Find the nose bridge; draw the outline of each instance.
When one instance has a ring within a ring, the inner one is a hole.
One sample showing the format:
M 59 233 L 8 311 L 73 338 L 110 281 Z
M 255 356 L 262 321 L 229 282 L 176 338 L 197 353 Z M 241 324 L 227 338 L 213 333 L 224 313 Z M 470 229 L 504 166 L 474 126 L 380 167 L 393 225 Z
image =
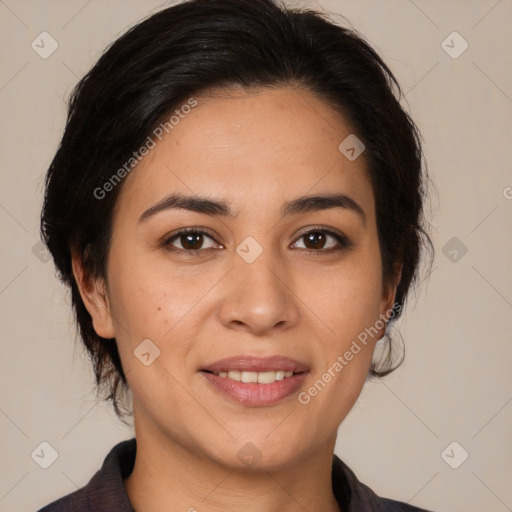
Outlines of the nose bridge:
M 238 246 L 234 255 L 234 265 L 231 284 L 220 309 L 221 321 L 225 326 L 244 325 L 247 330 L 262 332 L 277 326 L 290 325 L 296 321 L 298 316 L 297 306 L 294 301 L 292 291 L 294 283 L 290 283 L 285 264 L 272 248 L 263 248 L 255 239 L 247 238 Z
M 246 261 L 243 257 L 239 257 L 235 265 L 235 273 L 240 276 L 240 290 L 243 292 L 248 292 L 248 296 L 255 298 L 259 297 L 264 298 L 268 301 L 276 300 L 283 301 L 286 289 L 284 282 L 286 279 L 286 271 L 283 265 L 271 249 L 265 249 L 254 261 L 250 262 Z

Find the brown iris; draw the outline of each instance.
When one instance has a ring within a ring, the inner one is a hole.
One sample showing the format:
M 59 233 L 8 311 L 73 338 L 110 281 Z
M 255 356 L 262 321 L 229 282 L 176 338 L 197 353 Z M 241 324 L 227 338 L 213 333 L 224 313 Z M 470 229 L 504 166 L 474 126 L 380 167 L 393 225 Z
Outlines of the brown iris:
M 184 249 L 195 250 L 200 249 L 202 245 L 203 241 L 203 235 L 199 233 L 189 233 L 180 236 L 180 241 Z
M 324 245 L 326 241 L 326 235 L 321 232 L 311 232 L 303 236 L 305 243 L 305 247 L 313 249 L 321 249 Z

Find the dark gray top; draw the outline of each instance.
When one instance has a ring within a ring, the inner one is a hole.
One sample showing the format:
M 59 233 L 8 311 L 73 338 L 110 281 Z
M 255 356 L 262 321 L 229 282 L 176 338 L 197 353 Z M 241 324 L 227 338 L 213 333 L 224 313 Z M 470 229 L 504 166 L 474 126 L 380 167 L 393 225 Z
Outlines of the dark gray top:
M 123 481 L 133 470 L 136 452 L 136 440 L 134 438 L 119 443 L 113 447 L 106 457 L 102 466 L 91 479 L 88 484 L 74 492 L 61 498 L 39 510 L 38 512 L 135 512 L 131 505 L 124 486 Z M 430 512 L 404 503 L 379 497 L 368 487 L 360 482 L 355 475 L 335 454 L 333 458 L 332 475 L 333 492 L 343 512 Z

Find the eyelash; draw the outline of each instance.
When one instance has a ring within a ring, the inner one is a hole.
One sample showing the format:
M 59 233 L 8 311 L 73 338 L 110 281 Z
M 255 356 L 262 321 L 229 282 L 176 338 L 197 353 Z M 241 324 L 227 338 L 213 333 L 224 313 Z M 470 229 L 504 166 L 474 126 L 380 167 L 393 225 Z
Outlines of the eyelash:
M 321 233 L 334 237 L 338 243 L 338 246 L 333 247 L 326 249 L 304 249 L 300 248 L 300 250 L 307 251 L 313 254 L 339 252 L 351 248 L 354 244 L 345 236 L 332 231 L 321 226 L 314 227 L 300 235 L 296 240 L 294 244 L 304 237 L 312 233 Z M 200 249 L 191 249 L 191 250 L 176 248 L 171 245 L 174 240 L 178 239 L 182 236 L 189 234 L 196 234 L 205 236 L 217 243 L 209 233 L 199 228 L 195 228 L 183 228 L 164 240 L 163 244 L 166 249 L 173 252 L 184 253 L 191 256 L 204 256 L 207 251 L 214 250 L 219 250 L 214 248 Z

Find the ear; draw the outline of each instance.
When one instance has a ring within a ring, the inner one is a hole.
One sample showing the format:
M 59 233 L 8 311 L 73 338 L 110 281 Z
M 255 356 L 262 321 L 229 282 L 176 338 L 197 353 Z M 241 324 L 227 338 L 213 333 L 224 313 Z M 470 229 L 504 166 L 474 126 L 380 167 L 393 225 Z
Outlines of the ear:
M 388 318 L 395 303 L 396 289 L 401 280 L 402 264 L 395 266 L 394 278 L 387 283 L 383 286 L 381 302 L 380 311 L 380 315 L 384 315 Z M 385 327 L 384 327 L 379 335 L 379 338 L 385 335 Z
M 82 299 L 87 310 L 91 316 L 95 332 L 100 336 L 104 338 L 114 338 L 115 336 L 113 319 L 111 313 L 110 303 L 106 291 L 106 285 L 103 278 L 93 278 L 85 271 L 82 258 L 78 252 L 72 250 L 72 270 Z

